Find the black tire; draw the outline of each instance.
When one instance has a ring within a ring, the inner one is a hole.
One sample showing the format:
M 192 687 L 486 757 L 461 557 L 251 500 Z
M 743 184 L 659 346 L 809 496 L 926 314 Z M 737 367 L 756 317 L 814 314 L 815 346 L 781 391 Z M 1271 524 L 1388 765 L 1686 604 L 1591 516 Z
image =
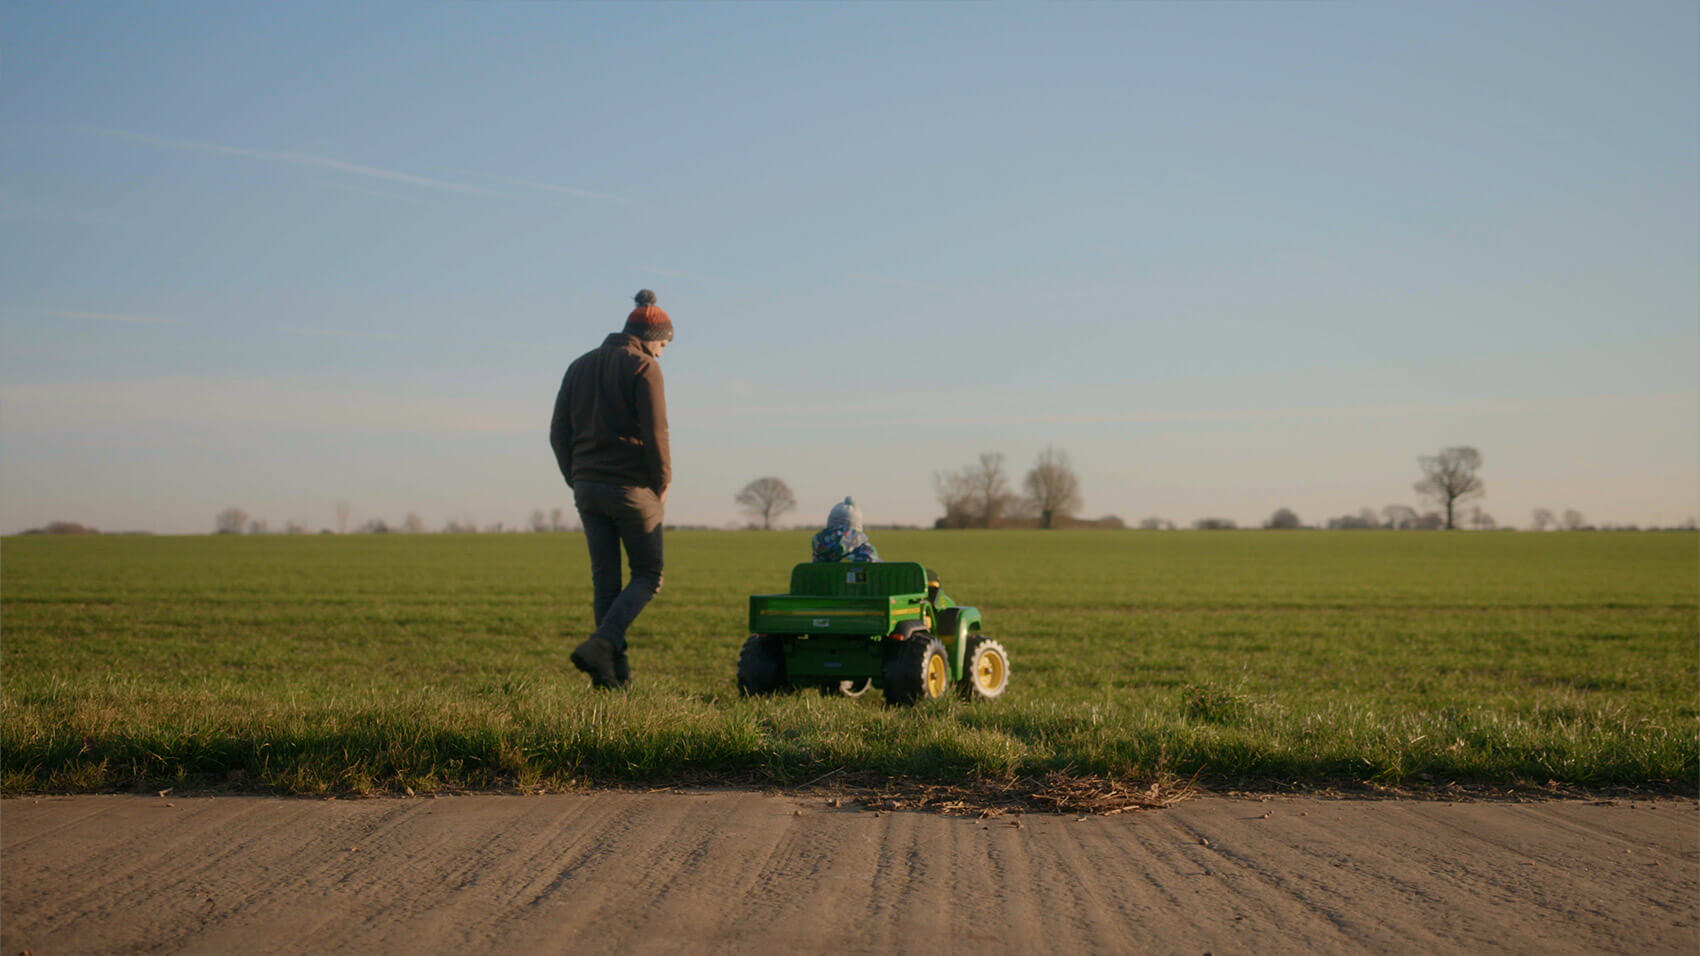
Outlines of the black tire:
M 772 694 L 788 688 L 785 660 L 780 640 L 770 635 L 751 635 L 743 646 L 738 663 L 738 685 L 741 696 L 751 696 Z
M 871 679 L 864 678 L 856 680 L 844 680 L 820 686 L 820 693 L 824 696 L 860 697 L 864 695 L 872 685 Z
M 959 694 L 967 700 L 988 700 L 1002 696 L 1008 685 L 1010 670 L 1008 653 L 1000 643 L 976 632 L 968 638 L 964 653 L 963 679 L 958 683 Z
M 887 652 L 883 670 L 883 692 L 887 704 L 904 705 L 942 697 L 949 687 L 949 668 L 943 644 L 927 632 L 917 631 Z

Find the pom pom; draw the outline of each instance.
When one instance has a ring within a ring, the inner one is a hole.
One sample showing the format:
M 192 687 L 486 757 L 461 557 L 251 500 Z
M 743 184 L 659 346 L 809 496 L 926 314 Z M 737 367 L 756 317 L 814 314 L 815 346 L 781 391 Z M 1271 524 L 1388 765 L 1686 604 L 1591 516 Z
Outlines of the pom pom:
M 646 289 L 641 289 L 634 297 L 634 301 L 639 308 L 656 304 L 658 300 L 656 295 L 653 291 Z

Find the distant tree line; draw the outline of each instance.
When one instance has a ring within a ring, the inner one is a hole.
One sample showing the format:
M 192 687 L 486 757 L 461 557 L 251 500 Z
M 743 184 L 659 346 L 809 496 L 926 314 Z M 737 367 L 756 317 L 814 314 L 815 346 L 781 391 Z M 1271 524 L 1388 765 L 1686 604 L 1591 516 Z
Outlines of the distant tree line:
M 958 470 L 934 474 L 935 491 L 945 513 L 934 523 L 938 528 L 1099 526 L 1126 527 L 1115 515 L 1087 523 L 1074 517 L 1082 507 L 1079 478 L 1065 453 L 1049 447 L 1041 453 L 1024 480 L 1025 496 L 1011 491 L 1002 453 L 983 452 L 976 462 Z M 1454 446 L 1417 458 L 1421 477 L 1412 488 L 1435 507 L 1424 511 L 1406 504 L 1390 504 L 1378 511 L 1371 508 L 1325 520 L 1320 526 L 1332 530 L 1447 530 L 1463 528 L 1486 531 L 1501 528 L 1494 516 L 1469 502 L 1484 497 L 1487 489 L 1479 474 L 1484 457 L 1472 446 Z M 1542 507 L 1534 511 L 1531 526 L 1536 530 L 1593 530 L 1578 511 L 1566 510 L 1561 517 Z M 1310 527 L 1290 508 L 1280 507 L 1261 526 L 1268 530 L 1295 530 Z M 1239 526 L 1232 518 L 1204 517 L 1191 522 L 1193 530 L 1234 530 Z M 1137 523 L 1140 530 L 1176 530 L 1175 522 L 1152 515 Z M 1668 530 L 1700 530 L 1700 520 L 1692 517 Z M 1610 530 L 1641 530 L 1635 525 L 1623 525 Z
M 42 534 L 53 535 L 92 535 L 102 533 L 97 529 L 77 522 L 67 521 L 53 521 L 44 526 L 26 530 L 24 534 L 38 535 Z
M 564 509 L 557 507 L 546 513 L 540 509 L 533 510 L 524 526 L 509 526 L 502 522 L 487 523 L 481 527 L 470 517 L 449 520 L 439 529 L 440 533 L 452 534 L 475 533 L 503 533 L 523 530 L 533 532 L 565 532 L 578 530 L 576 522 L 568 523 Z M 418 512 L 408 512 L 399 523 L 393 524 L 380 517 L 371 518 L 356 526 L 352 534 L 422 534 L 432 532 Z M 219 534 L 264 534 L 273 533 L 265 520 L 250 520 L 248 513 L 239 507 L 229 507 L 215 515 L 215 531 Z M 318 534 L 347 533 L 351 510 L 346 502 L 337 502 L 337 533 L 328 528 L 321 528 Z M 285 523 L 281 533 L 293 535 L 310 533 L 306 522 L 292 520 Z
M 1067 452 L 1049 445 L 1038 454 L 1015 492 L 1001 452 L 982 452 L 976 461 L 957 469 L 933 474 L 934 491 L 944 512 L 934 523 L 934 528 L 1054 528 L 1069 527 L 1126 528 L 1121 518 L 1112 514 L 1089 520 L 1077 517 L 1084 506 L 1082 484 Z M 1478 506 L 1463 507 L 1463 503 L 1485 496 L 1481 453 L 1471 446 L 1453 446 L 1417 459 L 1422 478 L 1411 487 L 1436 507 L 1425 511 L 1400 503 L 1326 519 L 1319 527 L 1331 530 L 1450 530 L 1462 527 L 1483 531 L 1499 529 L 1497 520 Z M 797 508 L 796 496 L 784 479 L 770 475 L 751 480 L 733 497 L 736 504 L 763 529 L 771 529 L 779 518 Z M 579 530 L 560 506 L 547 511 L 534 508 L 523 528 L 510 529 L 499 521 L 479 528 L 471 518 L 451 519 L 441 528 L 442 533 L 562 532 Z M 1544 507 L 1532 510 L 1530 526 L 1535 530 L 1596 531 L 1578 510 L 1568 509 L 1558 514 Z M 233 505 L 218 512 L 213 523 L 218 534 L 269 534 L 270 525 Z M 394 527 L 381 518 L 370 518 L 354 530 L 364 534 L 422 534 L 429 530 L 417 512 L 410 512 Z M 1296 530 L 1308 527 L 1292 509 L 1280 506 L 1261 525 L 1266 530 Z M 55 521 L 24 534 L 99 534 L 97 529 L 72 521 Z M 1235 530 L 1238 524 L 1230 518 L 1206 517 L 1191 522 L 1194 530 Z M 347 533 L 352 508 L 344 499 L 335 504 L 337 533 Z M 1139 521 L 1140 530 L 1175 530 L 1176 524 L 1157 515 Z M 291 520 L 283 524 L 283 534 L 308 534 L 306 522 Z M 1663 530 L 1700 530 L 1700 520 L 1692 516 L 1682 523 Z M 1598 530 L 1642 530 L 1638 525 L 1600 526 Z
M 982 528 L 1023 527 L 1048 529 L 1064 527 L 1090 527 L 1125 528 L 1125 521 L 1112 514 L 1089 520 L 1078 517 L 1084 506 L 1082 483 L 1066 451 L 1048 446 L 1037 455 L 1033 465 L 1023 476 L 1020 494 L 1011 489 L 1002 452 L 981 452 L 977 461 L 954 471 L 937 472 L 934 476 L 935 494 L 945 513 L 935 522 L 935 528 Z

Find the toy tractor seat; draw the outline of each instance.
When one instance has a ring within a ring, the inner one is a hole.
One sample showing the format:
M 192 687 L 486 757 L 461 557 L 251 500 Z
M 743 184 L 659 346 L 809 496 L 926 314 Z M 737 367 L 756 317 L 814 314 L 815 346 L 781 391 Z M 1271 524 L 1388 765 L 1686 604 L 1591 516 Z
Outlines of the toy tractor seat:
M 932 579 L 921 564 L 913 562 L 800 563 L 792 570 L 790 595 L 848 597 L 881 597 L 928 592 Z

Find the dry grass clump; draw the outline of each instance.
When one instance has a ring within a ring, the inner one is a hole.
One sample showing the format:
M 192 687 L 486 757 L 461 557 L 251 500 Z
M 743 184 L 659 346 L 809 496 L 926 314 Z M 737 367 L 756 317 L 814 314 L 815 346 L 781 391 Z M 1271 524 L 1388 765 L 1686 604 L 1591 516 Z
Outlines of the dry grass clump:
M 831 807 L 853 806 L 868 811 L 924 810 L 949 814 L 991 817 L 1009 813 L 1037 813 L 1111 815 L 1127 812 L 1170 808 L 1197 793 L 1192 781 L 1159 780 L 1144 785 L 1100 777 L 1054 772 L 1039 776 L 978 777 L 959 782 L 933 783 L 901 778 L 869 779 L 852 776 L 819 781 L 800 789 L 803 793 L 824 787 L 830 794 L 826 800 Z

